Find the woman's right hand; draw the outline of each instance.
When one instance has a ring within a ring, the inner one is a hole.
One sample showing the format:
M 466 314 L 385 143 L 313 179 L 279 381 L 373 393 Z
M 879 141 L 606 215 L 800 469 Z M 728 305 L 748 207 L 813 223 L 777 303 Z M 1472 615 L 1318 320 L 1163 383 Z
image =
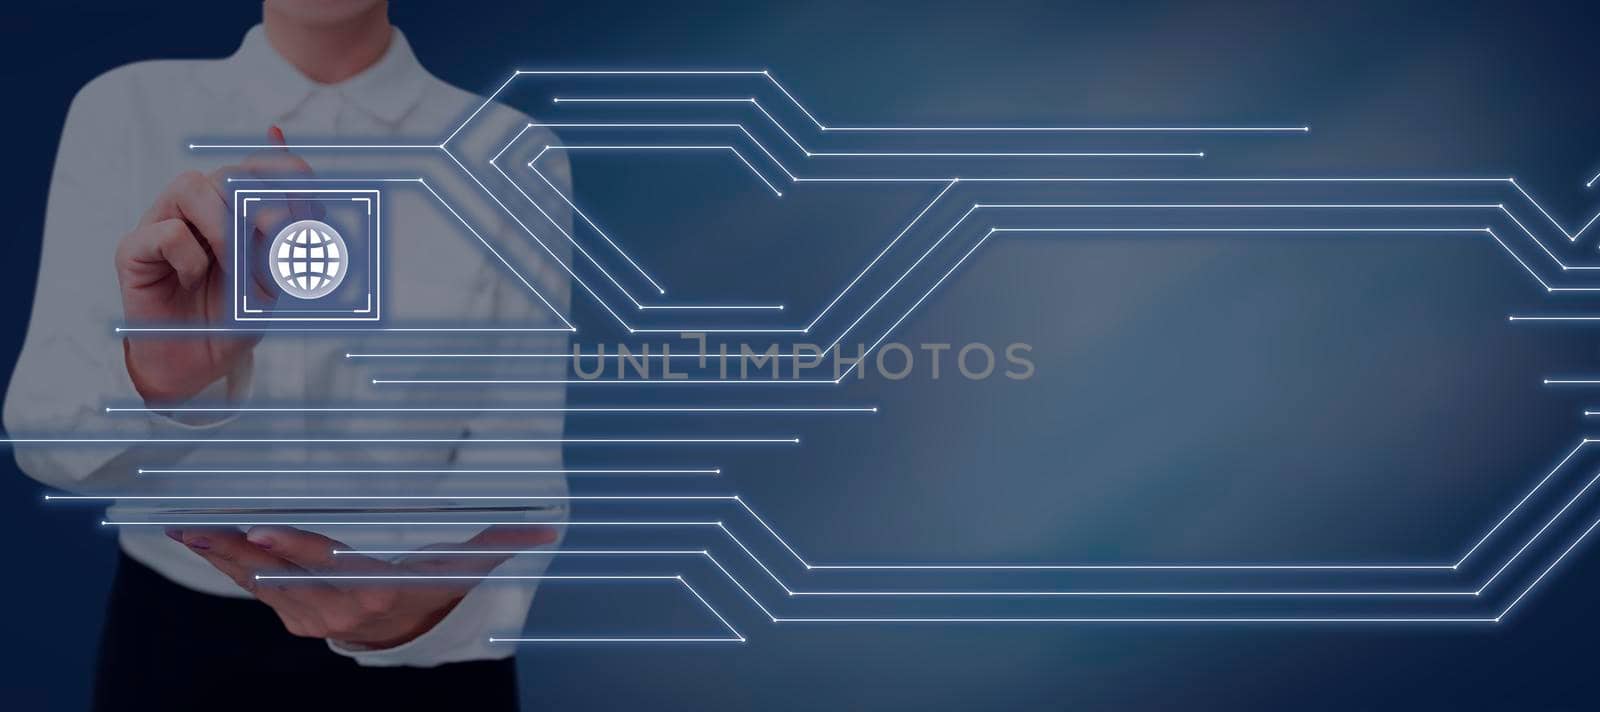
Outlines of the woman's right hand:
M 133 230 L 119 241 L 114 259 L 127 323 L 203 327 L 231 322 L 230 229 L 227 176 L 311 175 L 309 164 L 283 149 L 254 153 L 242 163 L 207 174 L 193 171 L 179 175 L 164 190 Z M 180 402 L 194 396 L 209 385 L 231 373 L 249 357 L 261 334 L 203 332 L 193 335 L 177 334 L 124 339 L 125 365 L 136 389 L 148 404 Z M 263 207 L 253 215 L 250 240 L 259 242 L 267 230 L 287 219 L 286 207 Z M 276 293 L 264 272 L 249 279 L 255 303 L 271 304 Z M 282 133 L 274 126 L 268 135 L 274 144 L 284 144 Z

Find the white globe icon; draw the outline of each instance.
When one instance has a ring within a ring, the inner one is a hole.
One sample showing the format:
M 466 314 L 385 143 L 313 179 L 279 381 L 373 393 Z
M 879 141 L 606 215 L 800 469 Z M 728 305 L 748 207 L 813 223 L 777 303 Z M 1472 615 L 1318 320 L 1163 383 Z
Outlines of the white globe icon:
M 326 223 L 316 220 L 301 220 L 290 224 L 280 230 L 269 247 L 272 277 L 280 289 L 291 296 L 305 300 L 315 300 L 330 294 L 341 284 L 347 271 L 346 264 L 348 253 L 345 243 L 339 233 Z

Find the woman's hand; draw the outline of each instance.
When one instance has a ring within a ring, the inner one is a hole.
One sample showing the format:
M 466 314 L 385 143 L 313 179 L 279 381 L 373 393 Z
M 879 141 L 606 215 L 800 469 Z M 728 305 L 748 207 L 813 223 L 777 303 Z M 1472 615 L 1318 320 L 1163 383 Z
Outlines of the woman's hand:
M 333 551 L 349 548 L 324 536 L 284 526 L 257 526 L 245 532 L 229 529 L 168 530 L 168 536 L 180 541 L 277 613 L 288 631 L 296 636 L 326 638 L 349 647 L 380 649 L 398 646 L 424 634 L 445 617 L 476 583 L 471 577 L 485 575 L 520 550 L 553 543 L 558 535 L 552 527 L 533 525 L 494 525 L 466 542 L 449 547 L 505 552 L 501 555 L 438 557 L 418 555 L 392 562 Z M 466 579 L 445 581 L 321 580 L 258 580 L 257 574 L 388 576 L 462 576 Z
M 226 180 L 228 176 L 310 176 L 310 166 L 286 150 L 276 149 L 254 153 L 240 164 L 209 173 L 185 172 L 168 184 L 132 231 L 119 240 L 114 259 L 127 323 L 208 327 L 230 321 L 232 310 L 230 225 L 232 217 Z M 150 404 L 183 401 L 229 373 L 252 352 L 260 334 L 210 333 L 194 336 L 136 338 L 124 341 L 125 365 L 140 395 Z M 263 206 L 252 218 L 249 247 L 259 247 L 269 229 L 286 221 L 292 206 Z M 277 294 L 265 272 L 257 271 L 250 283 L 252 304 L 271 305 Z M 283 134 L 275 127 L 268 133 L 273 143 L 283 145 Z

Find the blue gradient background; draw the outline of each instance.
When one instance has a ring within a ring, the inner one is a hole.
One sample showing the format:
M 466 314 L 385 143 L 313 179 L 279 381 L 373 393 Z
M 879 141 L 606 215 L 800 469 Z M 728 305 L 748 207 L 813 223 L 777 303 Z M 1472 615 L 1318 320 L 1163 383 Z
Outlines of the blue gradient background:
M 901 342 L 1032 342 L 1039 373 L 1031 382 L 863 382 L 834 394 L 840 402 L 880 404 L 878 417 L 761 421 L 766 430 L 798 429 L 809 444 L 789 454 L 745 453 L 723 460 L 730 482 L 813 560 L 1415 560 L 1453 558 L 1585 432 L 1583 392 L 1542 389 L 1537 379 L 1595 368 L 1593 328 L 1508 327 L 1505 313 L 1548 310 L 1554 302 L 1489 241 L 1305 239 L 1221 238 L 1199 240 L 1019 239 L 991 244 L 896 336 Z M 1514 175 L 1561 219 L 1588 217 L 1596 202 L 1580 183 L 1600 170 L 1600 101 L 1586 75 L 1594 60 L 1591 12 L 1561 3 L 654 3 L 587 2 L 524 7 L 400 4 L 392 13 L 427 67 L 455 85 L 485 91 L 516 67 L 769 67 L 817 111 L 836 123 L 1310 123 L 1310 136 L 1212 139 L 1195 174 L 1372 175 Z M 529 707 L 774 708 L 1393 708 L 1580 709 L 1593 707 L 1592 637 L 1600 628 L 1592 602 L 1600 558 L 1581 547 L 1508 624 L 1493 628 L 769 627 L 736 598 L 718 598 L 752 642 L 729 648 L 527 648 L 520 657 Z M 74 3 L 0 11 L 0 72 L 9 88 L 6 188 L 12 243 L 0 289 L 7 316 L 0 352 L 10 359 L 20 347 L 54 142 L 70 96 L 89 78 L 129 60 L 227 55 L 259 12 L 254 4 L 164 3 L 158 8 Z M 17 709 L 82 707 L 115 543 L 87 510 L 44 509 L 31 482 L 14 471 L 0 480 L 0 517 L 10 546 L 0 634 L 26 656 L 0 675 Z M 530 627 L 606 616 L 583 590 L 542 591 Z M 668 273 L 694 275 L 683 250 L 643 246 Z M 578 191 L 602 190 L 578 166 Z M 598 312 L 580 303 L 577 317 L 596 324 Z M 574 401 L 623 400 L 580 391 Z M 658 604 L 670 619 L 682 601 Z

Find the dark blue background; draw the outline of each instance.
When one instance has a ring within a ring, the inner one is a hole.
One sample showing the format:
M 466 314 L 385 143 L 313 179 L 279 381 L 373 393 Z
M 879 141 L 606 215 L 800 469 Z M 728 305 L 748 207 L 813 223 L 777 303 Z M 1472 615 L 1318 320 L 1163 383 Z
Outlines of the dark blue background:
M 994 248 L 922 319 L 908 322 L 905 339 L 1035 341 L 1042 375 L 1028 386 L 854 387 L 841 398 L 884 405 L 883 422 L 821 430 L 804 456 L 757 472 L 754 458 L 733 480 L 815 560 L 1152 558 L 1448 558 L 1581 433 L 1581 397 L 1542 393 L 1530 378 L 1594 367 L 1592 331 L 1508 331 L 1503 313 L 1546 305 L 1503 255 L 1482 244 L 1437 249 L 1403 241 L 1386 253 L 1316 242 L 1303 251 L 1229 241 L 1095 256 L 1102 245 L 1057 248 L 1026 240 Z M 1561 3 L 690 3 L 575 3 L 524 6 L 402 3 L 392 13 L 427 67 L 462 88 L 489 89 L 516 67 L 768 67 L 835 123 L 1309 122 L 1311 136 L 1225 144 L 1254 152 L 1224 167 L 1301 174 L 1515 175 L 1566 220 L 1594 210 L 1580 183 L 1600 169 L 1600 101 L 1586 76 L 1595 59 L 1591 12 Z M 644 705 L 669 708 L 902 707 L 1591 709 L 1592 638 L 1600 629 L 1592 602 L 1600 558 L 1583 547 L 1507 626 L 1468 629 L 1182 628 L 767 628 L 728 598 L 752 644 L 731 649 L 528 649 L 523 656 L 525 694 L 535 707 Z M 103 71 L 135 59 L 226 56 L 259 13 L 252 3 L 163 3 L 153 6 L 58 3 L 42 8 L 1 10 L 0 74 L 6 82 L 8 246 L 0 304 L 8 304 L 0 354 L 15 354 L 23 335 L 50 164 L 63 113 L 76 88 Z M 0 479 L 0 515 L 10 557 L 0 633 L 21 656 L 0 677 L 17 708 L 81 708 L 114 547 L 88 510 L 43 509 L 33 483 L 15 472 Z M 1397 372 L 1442 376 L 1410 402 L 1443 402 L 1419 413 L 1362 413 L 1376 402 L 1351 396 L 1342 419 L 1289 416 L 1326 396 L 1242 398 L 1234 410 L 1196 405 L 1209 393 L 1183 378 L 1130 390 L 1105 385 L 1158 365 L 1244 380 L 1227 345 L 1263 337 L 1271 324 L 1299 328 L 1286 339 L 1308 353 L 1333 329 L 1317 371 L 1339 384 Z M 1265 472 L 1297 461 L 1326 486 L 1342 464 L 1421 472 L 1391 501 L 1361 497 L 1389 477 L 1374 468 L 1315 505 L 1295 483 L 1243 500 L 1217 488 L 1233 462 L 1254 487 L 1273 483 Z M 1268 275 L 1305 274 L 1318 266 L 1366 278 L 1359 298 L 1313 280 L 1309 302 L 1260 300 L 1298 279 L 1264 279 L 1260 294 L 1227 289 Z M 1367 353 L 1361 310 L 1441 325 Z M 1104 342 L 1076 344 L 1055 314 L 1085 303 L 1119 317 Z M 1196 446 L 1224 442 L 1234 450 L 1141 452 L 1140 435 L 1183 430 Z M 1281 442 L 1322 433 L 1354 450 L 1300 461 Z M 1146 281 L 1146 300 L 1080 285 L 1100 270 Z M 1052 434 L 1102 446 L 1096 455 L 1013 448 Z M 536 605 L 535 622 L 582 610 L 582 600 L 550 590 Z M 1209 475 L 1184 487 L 1141 480 L 1170 462 Z M 1218 317 L 1196 293 L 1251 306 L 1245 324 Z M 935 514 L 964 512 L 999 524 L 974 531 L 938 524 Z M 995 437 L 928 442 L 927 432 L 952 433 L 987 421 Z M 1092 265 L 1063 276 L 1046 266 L 1087 252 Z M 1229 527 L 1195 514 L 1196 502 L 1238 515 Z M 1145 456 L 1151 467 L 1104 472 L 1128 453 Z M 1008 319 L 986 319 L 972 304 L 1011 304 Z M 1361 525 L 1332 536 L 1317 526 L 1338 516 Z M 983 411 L 994 401 L 1017 406 L 1026 417 Z M 1149 356 L 1164 349 L 1194 356 L 1171 364 Z M 1307 511 L 1250 518 L 1291 502 Z M 1495 343 L 1479 361 L 1470 355 L 1478 337 Z M 1439 393 L 1475 382 L 1482 394 Z M 1147 301 L 1171 298 L 1175 309 L 1151 310 Z M 1072 507 L 1097 501 L 1099 518 Z M 1189 415 L 1151 419 L 1158 407 Z M 1301 315 L 1332 326 L 1297 327 Z M 1345 440 L 1359 431 L 1383 441 Z

